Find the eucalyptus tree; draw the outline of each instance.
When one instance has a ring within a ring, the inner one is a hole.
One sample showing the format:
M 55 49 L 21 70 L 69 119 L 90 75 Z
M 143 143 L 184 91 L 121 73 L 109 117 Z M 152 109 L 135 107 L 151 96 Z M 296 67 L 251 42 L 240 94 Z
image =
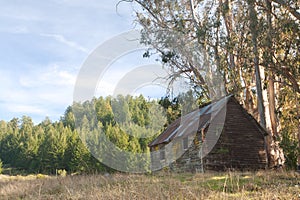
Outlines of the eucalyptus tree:
M 282 103 L 279 98 L 280 92 L 280 87 L 286 89 L 291 88 L 295 93 L 296 98 L 299 94 L 299 82 L 300 78 L 299 57 L 299 2 L 295 0 L 288 1 L 282 0 L 249 0 L 243 1 L 221 0 L 178 0 L 174 1 L 144 0 L 126 0 L 126 2 L 132 2 L 140 6 L 136 9 L 137 21 L 142 27 L 142 43 L 152 46 L 154 51 L 150 50 L 143 55 L 147 57 L 154 53 L 158 53 L 164 66 L 171 70 L 170 83 L 179 76 L 182 75 L 189 79 L 191 83 L 201 88 L 201 92 L 207 95 L 211 93 L 218 93 L 218 91 L 210 91 L 213 84 L 212 77 L 217 71 L 223 75 L 221 82 L 225 85 L 226 93 L 233 93 L 269 132 L 268 143 L 270 153 L 273 148 L 277 148 L 275 140 L 281 140 L 280 127 L 284 126 L 278 119 Z M 298 136 L 300 145 L 300 128 L 299 115 L 295 114 L 298 125 Z M 299 107 L 294 109 L 299 113 Z M 298 103 L 294 102 L 295 107 Z

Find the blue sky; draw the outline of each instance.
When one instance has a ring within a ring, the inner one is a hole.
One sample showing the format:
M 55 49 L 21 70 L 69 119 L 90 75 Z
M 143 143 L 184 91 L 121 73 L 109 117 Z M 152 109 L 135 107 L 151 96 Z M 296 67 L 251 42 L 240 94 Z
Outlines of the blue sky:
M 115 35 L 135 28 L 137 26 L 133 22 L 133 9 L 130 4 L 125 3 L 121 3 L 116 13 L 116 0 L 49 0 L 45 1 L 31 0 L 2 0 L 0 3 L 0 83 L 0 119 L 7 120 L 25 115 L 31 116 L 36 123 L 41 121 L 47 116 L 54 121 L 59 119 L 66 107 L 72 103 L 73 93 L 76 77 L 82 64 L 90 53 L 100 44 Z

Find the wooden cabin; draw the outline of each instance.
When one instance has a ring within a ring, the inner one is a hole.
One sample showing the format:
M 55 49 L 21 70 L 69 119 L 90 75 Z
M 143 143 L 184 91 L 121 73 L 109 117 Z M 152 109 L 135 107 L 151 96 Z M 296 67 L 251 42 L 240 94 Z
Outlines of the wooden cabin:
M 267 166 L 267 155 L 265 139 L 267 133 L 259 124 L 239 103 L 232 95 L 229 95 L 209 104 L 193 111 L 176 120 L 167 127 L 168 128 L 149 144 L 151 155 L 151 165 L 152 171 L 157 171 L 166 168 L 172 171 L 179 172 L 202 172 L 208 170 L 220 171 L 229 169 L 246 170 L 252 170 L 265 169 Z

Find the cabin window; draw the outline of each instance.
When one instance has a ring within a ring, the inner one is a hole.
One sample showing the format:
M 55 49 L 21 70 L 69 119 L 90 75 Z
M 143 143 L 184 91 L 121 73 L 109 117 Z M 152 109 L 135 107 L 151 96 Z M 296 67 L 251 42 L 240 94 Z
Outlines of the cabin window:
M 166 157 L 165 153 L 165 149 L 163 148 L 161 149 L 160 150 L 160 160 L 165 160 L 165 155 Z
M 219 126 L 221 125 L 217 126 L 216 131 L 216 136 L 218 136 L 222 133 L 223 129 L 223 125 Z
M 184 150 L 188 149 L 188 137 L 184 138 L 183 139 L 183 148 Z

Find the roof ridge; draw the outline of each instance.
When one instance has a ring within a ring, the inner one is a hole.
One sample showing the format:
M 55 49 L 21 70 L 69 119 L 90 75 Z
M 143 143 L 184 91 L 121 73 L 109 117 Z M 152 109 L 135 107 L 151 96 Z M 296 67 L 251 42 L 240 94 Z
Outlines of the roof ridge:
M 196 126 L 194 122 L 198 122 L 197 125 L 197 130 L 212 120 L 211 117 L 212 117 L 211 113 L 215 112 L 215 115 L 212 115 L 215 117 L 227 103 L 230 98 L 234 96 L 230 94 L 222 97 L 217 100 L 212 101 L 207 104 L 208 105 L 202 106 L 200 109 L 199 107 L 195 109 L 183 116 L 181 116 L 175 120 L 159 135 L 151 142 L 149 143 L 149 147 L 164 143 L 168 143 L 175 137 L 179 137 L 183 136 L 187 134 L 186 131 L 191 131 L 189 127 L 194 126 L 192 127 Z M 187 124 L 181 129 L 180 128 L 182 124 L 182 121 L 189 124 Z M 179 135 L 178 134 L 179 129 L 181 131 Z M 195 112 L 195 114 L 191 116 L 190 115 Z M 196 116 L 197 120 L 193 120 Z

